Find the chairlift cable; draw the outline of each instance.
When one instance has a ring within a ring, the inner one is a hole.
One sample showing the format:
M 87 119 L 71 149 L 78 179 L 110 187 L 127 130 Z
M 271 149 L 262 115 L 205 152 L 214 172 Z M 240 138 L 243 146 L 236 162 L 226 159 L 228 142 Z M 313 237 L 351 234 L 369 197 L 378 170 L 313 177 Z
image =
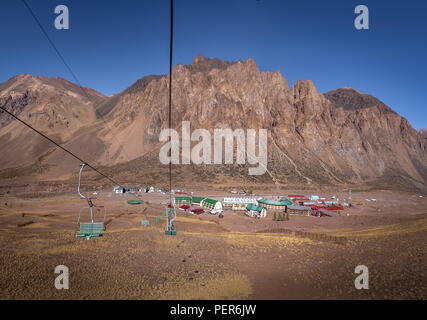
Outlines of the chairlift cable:
M 87 99 L 92 102 L 92 100 L 86 91 L 81 85 L 79 80 L 54 43 L 40 22 L 31 8 L 25 0 L 21 0 L 26 7 L 48 41 L 55 51 L 58 56 L 70 73 L 77 84 L 83 92 Z M 169 130 L 172 126 L 172 119 L 171 115 L 172 109 L 172 80 L 173 58 L 173 0 L 170 0 L 170 49 L 169 82 L 169 91 L 168 120 Z M 5 108 L 1 107 L 0 108 L 13 117 L 42 136 L 49 141 L 77 159 L 87 166 L 112 182 L 117 185 L 122 186 L 86 162 L 81 159 L 70 151 L 60 145 L 50 138 L 8 111 Z M 169 203 L 172 204 L 172 164 L 170 161 L 169 166 Z M 102 115 L 96 112 L 110 131 L 111 130 Z M 130 159 L 122 144 L 118 141 L 122 146 L 122 150 L 129 162 Z M 171 219 L 170 223 L 173 227 L 172 222 L 176 217 L 176 211 L 175 213 L 175 217 Z
M 60 52 L 57 47 L 52 40 L 31 8 L 25 0 L 21 0 L 26 7 L 46 38 L 58 56 L 70 73 L 78 86 L 89 101 L 93 103 L 92 99 L 91 99 L 86 90 L 82 86 L 76 75 L 72 70 L 69 64 L 65 60 L 63 56 Z M 115 135 L 113 136 L 122 148 L 122 150 L 128 161 L 131 161 L 130 158 L 125 150 L 122 143 L 120 143 Z M 111 128 L 100 113 L 95 112 L 97 116 L 99 115 L 102 120 L 107 127 L 111 133 Z
M 169 59 L 170 57 L 169 70 L 169 97 L 168 116 L 168 120 L 169 130 L 171 130 L 172 126 L 171 114 L 172 106 L 172 77 L 173 55 L 173 0 L 171 0 L 170 3 L 170 52 Z M 172 161 L 170 161 L 169 164 L 169 193 L 170 203 L 172 203 L 172 192 L 171 194 L 172 186 Z

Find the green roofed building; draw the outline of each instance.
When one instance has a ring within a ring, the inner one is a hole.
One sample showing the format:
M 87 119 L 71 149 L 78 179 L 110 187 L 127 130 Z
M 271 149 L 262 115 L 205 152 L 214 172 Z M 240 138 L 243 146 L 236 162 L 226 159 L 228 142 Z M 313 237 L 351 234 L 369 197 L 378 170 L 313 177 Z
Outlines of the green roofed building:
M 265 218 L 266 217 L 267 211 L 265 207 L 260 206 L 250 203 L 246 206 L 246 215 L 253 217 L 261 218 Z
M 223 211 L 222 208 L 222 204 L 220 201 L 212 199 L 206 198 L 204 198 L 200 203 L 201 207 L 202 207 L 209 210 L 213 214 L 220 213 Z
M 203 199 L 206 199 L 203 197 L 199 197 L 193 196 L 192 199 L 192 203 L 195 204 L 199 204 L 201 203 Z
M 257 200 L 259 206 L 262 206 L 266 208 L 266 209 L 277 210 L 286 210 L 286 208 L 288 205 L 292 205 L 292 202 L 285 198 L 283 198 L 280 200 L 279 201 L 262 198 L 261 198 Z
M 174 204 L 177 205 L 181 205 L 185 204 L 186 205 L 191 205 L 192 201 L 191 197 L 181 196 L 175 196 L 174 200 Z

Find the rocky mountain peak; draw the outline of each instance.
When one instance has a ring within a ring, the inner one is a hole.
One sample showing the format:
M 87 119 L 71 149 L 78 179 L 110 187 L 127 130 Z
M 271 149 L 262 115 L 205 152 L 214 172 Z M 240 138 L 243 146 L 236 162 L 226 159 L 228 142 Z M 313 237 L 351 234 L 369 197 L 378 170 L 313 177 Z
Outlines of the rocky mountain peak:
M 412 128 L 408 122 L 375 97 L 347 87 L 320 94 L 312 81 L 298 80 L 290 90 L 284 77 L 279 72 L 259 71 L 254 60 L 232 62 L 209 58 L 197 55 L 190 65 L 176 65 L 173 71 L 172 114 L 172 126 L 178 129 L 183 121 L 191 121 L 191 128 L 204 128 L 210 130 L 217 128 L 263 128 L 268 130 L 268 172 L 265 176 L 251 178 L 288 184 L 338 184 L 381 180 L 388 186 L 396 176 L 427 186 L 427 142 Z M 40 95 L 12 99 L 9 94 L 0 102 L 8 108 L 15 108 L 45 131 L 58 135 L 84 157 L 96 157 L 95 161 L 108 166 L 118 164 L 125 168 L 127 161 L 145 158 L 145 163 L 158 165 L 159 132 L 168 125 L 168 75 L 152 75 L 141 78 L 126 90 L 111 97 L 105 97 L 96 109 L 97 117 L 91 114 L 89 106 L 81 96 L 81 88 L 65 80 L 27 75 L 21 75 L 0 85 L 0 98 L 11 85 L 20 83 L 24 92 L 35 83 L 40 83 Z M 0 125 L 0 140 L 3 146 L 18 146 L 21 140 L 29 140 L 24 134 L 10 137 L 7 124 Z M 208 166 L 202 170 L 213 170 L 208 176 L 224 174 L 245 179 L 247 172 L 237 174 L 238 168 L 226 166 L 212 168 Z M 25 150 L 16 150 L 15 154 L 21 154 L 23 159 L 0 159 L 0 166 L 5 167 L 29 160 Z M 92 147 L 88 151 L 80 149 L 81 141 L 89 141 Z M 61 157 L 56 152 L 51 157 Z M 201 177 L 194 176 L 195 181 Z
M 257 66 L 254 60 L 250 58 L 248 58 L 245 62 L 245 64 L 249 66 L 254 67 L 254 66 L 257 67 Z
M 206 73 L 213 69 L 218 69 L 223 70 L 227 68 L 234 63 L 223 60 L 217 59 L 218 58 L 211 59 L 198 54 L 193 60 L 191 64 L 185 66 L 191 73 L 195 73 L 199 72 Z
M 68 94 L 72 95 L 76 98 L 80 96 L 84 99 L 89 101 L 103 99 L 107 98 L 102 94 L 90 88 L 81 87 L 78 85 L 60 77 L 56 77 L 34 76 L 30 74 L 21 74 L 11 78 L 0 86 L 0 96 L 6 97 L 10 95 L 21 95 L 30 92 L 37 94 L 39 92 L 44 92 L 48 91 L 53 94 L 58 93 Z
M 345 110 L 359 110 L 374 107 L 374 106 L 379 107 L 385 112 L 393 112 L 390 108 L 386 107 L 381 101 L 374 97 L 370 95 L 362 93 L 352 88 L 346 87 L 343 88 L 335 89 L 328 92 L 323 95 L 337 107 L 341 107 Z
M 292 94 L 294 99 L 297 100 L 307 97 L 316 98 L 320 97 L 319 96 L 319 94 L 314 84 L 311 80 L 305 80 L 307 81 L 301 80 L 299 80 L 292 86 L 291 90 L 291 94 Z
M 205 57 L 200 54 L 197 54 L 194 58 L 191 64 L 196 65 L 194 64 L 202 63 L 211 59 Z

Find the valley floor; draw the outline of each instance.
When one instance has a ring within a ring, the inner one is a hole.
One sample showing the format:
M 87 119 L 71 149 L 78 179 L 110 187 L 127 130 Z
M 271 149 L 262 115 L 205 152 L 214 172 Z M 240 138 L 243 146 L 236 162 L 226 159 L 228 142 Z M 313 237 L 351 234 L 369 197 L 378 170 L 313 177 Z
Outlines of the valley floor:
M 125 202 L 130 198 L 101 194 L 95 203 L 108 207 L 107 226 L 104 236 L 87 240 L 75 237 L 78 211 L 86 204 L 73 195 L 43 199 L 0 198 L 0 299 L 427 299 L 427 200 L 416 195 L 406 195 L 390 192 L 377 192 L 369 195 L 378 202 L 365 202 L 366 194 L 354 194 L 355 208 L 345 210 L 340 218 L 324 218 L 291 216 L 290 221 L 273 221 L 271 215 L 260 221 L 245 216 L 238 212 L 226 211 L 223 219 L 206 214 L 195 216 L 179 211 L 176 223 L 177 236 L 164 236 L 165 221 L 164 217 L 157 221 L 168 199 L 166 195 L 143 195 L 142 199 L 146 202 L 143 206 L 131 206 Z M 57 265 L 66 265 L 70 271 L 69 290 L 57 290 L 53 284 L 58 275 L 53 272 Z M 356 265 L 366 265 L 369 269 L 369 290 L 357 290 L 354 285 Z M 150 226 L 141 226 L 141 220 L 150 220 Z M 212 193 L 213 198 L 222 196 L 220 191 Z

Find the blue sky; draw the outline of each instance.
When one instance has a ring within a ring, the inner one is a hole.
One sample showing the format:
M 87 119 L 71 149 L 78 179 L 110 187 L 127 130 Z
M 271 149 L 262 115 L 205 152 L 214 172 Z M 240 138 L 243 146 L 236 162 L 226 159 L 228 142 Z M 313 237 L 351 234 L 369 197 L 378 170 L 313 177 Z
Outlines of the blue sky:
M 269 0 L 175 0 L 174 63 L 189 64 L 198 53 L 208 57 L 235 61 L 241 59 L 253 58 L 261 70 L 280 71 L 291 85 L 299 79 L 312 80 L 320 92 L 346 86 L 374 95 L 410 121 L 416 130 L 427 126 L 425 106 L 427 99 L 427 41 L 426 1 L 345 0 L 303 1 Z M 169 0 L 146 1 L 142 0 L 105 1 L 91 0 L 27 0 L 56 45 L 82 84 L 108 95 L 121 91 L 143 76 L 151 74 L 167 74 L 169 65 Z M 72 77 L 56 55 L 21 1 L 17 0 L 2 0 L 0 6 L 0 83 L 17 74 L 28 73 L 35 75 L 58 76 L 73 81 Z M 370 12 L 370 30 L 359 31 L 354 28 L 354 8 L 360 4 L 368 5 Z M 55 30 L 54 25 L 54 7 L 60 4 L 66 4 L 70 11 L 70 30 Z

